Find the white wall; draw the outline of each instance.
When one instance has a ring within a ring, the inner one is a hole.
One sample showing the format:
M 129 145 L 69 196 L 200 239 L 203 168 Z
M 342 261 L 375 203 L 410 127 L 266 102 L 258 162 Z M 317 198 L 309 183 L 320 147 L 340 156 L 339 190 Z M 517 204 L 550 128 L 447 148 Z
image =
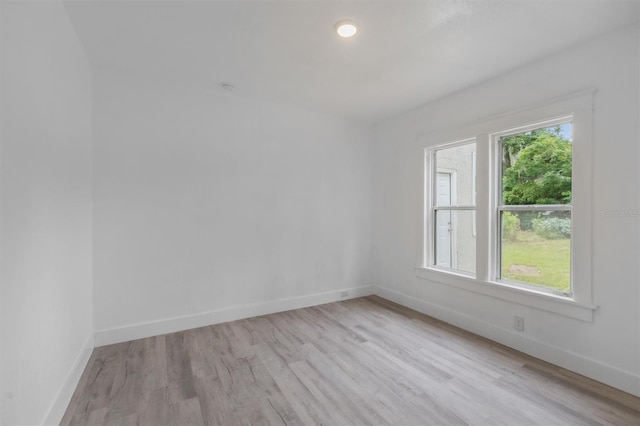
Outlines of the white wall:
M 1 424 L 40 424 L 46 420 L 58 422 L 92 345 L 91 278 L 91 76 L 89 63 L 60 2 L 2 2 L 2 80 L 2 155 L 0 164 L 2 205 L 1 275 L 2 291 L 0 324 L 2 347 L 0 404 L 2 408 Z
M 244 99 L 240 82 L 234 92 L 225 92 L 213 81 L 209 90 L 190 88 L 187 82 L 174 85 L 103 70 L 94 72 L 94 297 L 96 339 L 99 344 L 206 323 L 221 318 L 209 313 L 250 305 L 263 308 L 242 310 L 245 315 L 268 311 L 275 301 L 370 285 L 371 221 L 371 128 L 288 106 Z M 165 322 L 158 327 L 146 328 L 142 324 L 156 321 Z M 187 321 L 172 321 L 177 317 L 187 317 Z
M 639 36 L 637 27 L 624 29 L 537 62 L 381 123 L 378 127 L 375 160 L 375 211 L 374 277 L 381 293 L 413 305 L 437 317 L 529 352 L 640 395 L 640 368 L 639 243 L 640 217 L 606 217 L 605 210 L 612 209 L 637 211 L 640 206 L 638 159 L 639 135 Z M 490 116 L 545 101 L 587 88 L 596 88 L 593 128 L 593 227 L 582 232 L 593 232 L 593 300 L 598 306 L 592 324 L 417 278 L 414 270 L 421 238 L 423 151 L 428 134 L 453 129 Z M 512 330 L 514 315 L 525 316 L 527 330 L 520 335 Z

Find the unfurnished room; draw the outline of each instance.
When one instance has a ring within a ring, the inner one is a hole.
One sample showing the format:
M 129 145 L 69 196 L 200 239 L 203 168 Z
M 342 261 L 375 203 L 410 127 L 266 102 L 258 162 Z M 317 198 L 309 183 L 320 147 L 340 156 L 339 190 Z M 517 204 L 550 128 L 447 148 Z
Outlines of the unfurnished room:
M 0 0 L 0 425 L 591 425 L 640 426 L 640 0 Z

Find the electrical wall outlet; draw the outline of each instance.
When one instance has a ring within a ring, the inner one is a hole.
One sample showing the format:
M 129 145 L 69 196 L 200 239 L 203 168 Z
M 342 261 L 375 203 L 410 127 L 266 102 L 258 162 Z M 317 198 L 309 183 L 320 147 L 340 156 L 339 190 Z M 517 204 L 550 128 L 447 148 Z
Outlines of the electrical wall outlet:
M 514 316 L 514 324 L 513 326 L 515 330 L 522 332 L 524 331 L 524 317 L 516 316 Z
M 349 296 L 349 291 L 343 291 L 340 293 L 340 297 L 344 298 Z

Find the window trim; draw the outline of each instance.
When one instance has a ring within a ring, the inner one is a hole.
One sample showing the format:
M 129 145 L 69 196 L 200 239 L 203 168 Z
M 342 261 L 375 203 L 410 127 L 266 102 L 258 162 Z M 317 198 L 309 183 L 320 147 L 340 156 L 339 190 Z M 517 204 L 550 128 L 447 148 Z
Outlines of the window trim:
M 514 111 L 498 115 L 454 129 L 422 135 L 425 165 L 421 195 L 423 199 L 422 232 L 423 239 L 417 260 L 416 275 L 420 278 L 480 294 L 589 322 L 593 322 L 593 313 L 597 306 L 593 304 L 591 273 L 592 230 L 591 226 L 592 206 L 591 201 L 592 129 L 593 100 L 596 90 L 590 89 Z M 573 181 L 582 183 L 573 187 L 572 194 L 572 228 L 578 231 L 572 233 L 572 296 L 565 296 L 495 280 L 496 252 L 490 248 L 497 247 L 497 223 L 492 208 L 500 204 L 495 199 L 498 195 L 493 183 L 497 160 L 494 147 L 495 135 L 530 126 L 537 128 L 539 123 L 551 122 L 572 116 L 574 145 L 572 168 Z M 476 272 L 474 276 L 430 265 L 433 254 L 432 207 L 433 190 L 427 191 L 431 169 L 429 157 L 435 153 L 435 149 L 444 146 L 451 147 L 473 141 L 476 143 L 476 221 L 478 225 L 476 240 Z M 444 141 L 458 141 L 452 144 L 441 143 Z

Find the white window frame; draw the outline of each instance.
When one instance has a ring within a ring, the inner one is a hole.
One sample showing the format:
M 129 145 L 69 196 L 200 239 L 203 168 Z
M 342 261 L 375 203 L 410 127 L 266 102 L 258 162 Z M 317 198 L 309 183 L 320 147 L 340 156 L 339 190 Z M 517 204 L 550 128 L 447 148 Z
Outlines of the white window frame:
M 477 206 L 457 206 L 457 186 L 456 171 L 438 167 L 435 159 L 435 155 L 438 150 L 452 148 L 476 143 L 475 138 L 469 138 L 462 140 L 443 144 L 426 151 L 425 162 L 426 160 L 425 174 L 426 184 L 430 184 L 430 190 L 428 191 L 425 208 L 425 219 L 423 224 L 425 236 L 425 242 L 430 241 L 429 245 L 424 247 L 425 258 L 432 268 L 455 273 L 470 277 L 474 277 L 473 273 L 457 270 L 457 261 L 452 260 L 452 267 L 450 268 L 435 265 L 436 261 L 435 244 L 435 208 L 436 208 L 434 196 L 437 192 L 436 188 L 437 180 L 432 178 L 439 172 L 443 172 L 450 173 L 452 177 L 452 192 L 456 197 L 451 206 L 441 206 L 443 210 L 458 211 L 475 211 Z M 455 237 L 452 240 L 452 251 L 454 251 L 455 245 Z
M 496 189 L 495 196 L 492 200 L 492 210 L 495 215 L 491 232 L 495 232 L 496 237 L 491 248 L 495 254 L 495 264 L 489 269 L 491 281 L 530 288 L 539 291 L 546 292 L 571 298 L 573 294 L 573 274 L 574 268 L 572 255 L 570 268 L 571 274 L 570 290 L 567 294 L 540 286 L 532 285 L 522 282 L 509 281 L 501 277 L 501 253 L 502 249 L 500 216 L 503 211 L 567 211 L 572 212 L 573 200 L 570 204 L 507 206 L 502 204 L 501 198 L 502 186 L 502 160 L 503 150 L 501 141 L 502 137 L 523 133 L 534 130 L 552 127 L 563 124 L 572 123 L 573 128 L 573 114 L 567 116 L 555 118 L 544 122 L 532 123 L 523 127 L 502 131 L 491 134 L 491 152 L 495 156 L 490 178 L 492 187 Z M 570 253 L 573 249 L 573 236 L 570 240 Z
M 592 299 L 591 263 L 592 239 L 591 218 L 592 122 L 594 90 L 588 90 L 523 109 L 500 115 L 455 129 L 424 136 L 425 146 L 425 185 L 422 190 L 424 212 L 422 223 L 424 237 L 418 256 L 416 271 L 418 277 L 492 297 L 589 322 L 593 322 L 593 313 L 596 308 Z M 572 295 L 555 294 L 546 290 L 497 280 L 499 236 L 497 215 L 499 171 L 496 144 L 500 135 L 511 134 L 515 131 L 544 127 L 546 123 L 569 118 L 573 122 L 572 177 L 573 186 L 572 191 L 571 283 Z M 459 141 L 460 145 L 472 141 L 476 142 L 476 237 L 476 276 L 433 266 L 433 188 L 429 188 L 434 171 L 430 162 L 435 149 L 456 145 L 443 143 L 447 141 Z

